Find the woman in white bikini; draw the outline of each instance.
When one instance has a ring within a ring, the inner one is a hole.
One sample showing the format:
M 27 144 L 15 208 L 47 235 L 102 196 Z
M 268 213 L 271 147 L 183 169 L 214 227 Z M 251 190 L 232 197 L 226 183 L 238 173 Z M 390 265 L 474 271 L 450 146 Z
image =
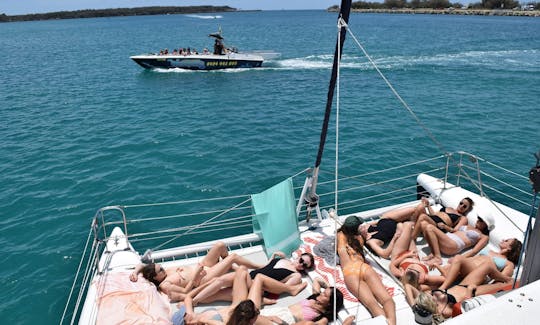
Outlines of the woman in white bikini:
M 494 221 L 492 216 L 489 214 L 483 217 L 478 217 L 474 227 L 469 225 L 459 227 L 457 231 L 453 230 L 445 233 L 436 226 L 423 222 L 422 227 L 424 236 L 431 250 L 431 254 L 424 259 L 427 263 L 436 264 L 442 264 L 442 254 L 449 255 L 454 255 L 468 248 L 472 248 L 462 255 L 466 257 L 472 256 L 478 253 L 481 249 L 485 247 L 489 240 L 489 233 L 494 227 Z

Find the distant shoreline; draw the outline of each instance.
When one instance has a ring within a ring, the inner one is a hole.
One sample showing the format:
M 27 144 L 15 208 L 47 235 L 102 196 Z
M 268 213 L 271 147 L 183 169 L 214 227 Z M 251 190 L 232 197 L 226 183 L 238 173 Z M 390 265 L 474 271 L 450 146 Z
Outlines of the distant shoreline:
M 89 18 L 110 17 L 132 16 L 153 15 L 180 14 L 210 13 L 233 12 L 237 12 L 237 9 L 227 6 L 183 6 L 185 7 L 169 6 L 165 7 L 159 6 L 151 7 L 124 8 L 104 9 L 89 9 L 73 11 L 65 11 L 42 13 L 19 15 L 12 15 L 10 16 L 0 13 L 0 22 L 9 22 L 32 21 L 46 20 L 67 19 Z
M 507 10 L 499 9 L 495 10 L 483 9 L 439 9 L 421 8 L 415 9 L 406 8 L 402 9 L 352 9 L 351 12 L 360 13 L 381 13 L 404 14 L 421 14 L 444 15 L 472 15 L 495 16 L 517 16 L 536 17 L 540 17 L 540 11 L 536 10 L 529 11 L 523 10 Z M 339 11 L 333 8 L 328 11 Z
M 89 9 L 73 11 L 65 11 L 19 15 L 7 15 L 0 12 L 0 23 L 5 22 L 15 22 L 66 19 L 112 17 L 131 16 L 154 15 L 179 14 L 203 14 L 229 12 L 241 12 L 262 11 L 260 10 L 240 10 L 227 6 L 186 6 L 184 7 L 172 6 L 165 7 L 157 6 L 151 7 L 124 8 L 104 9 Z M 444 15 L 472 15 L 495 16 L 515 16 L 540 17 L 540 10 L 507 10 L 499 9 L 495 10 L 473 9 L 441 9 L 419 8 L 415 9 L 407 8 L 401 9 L 352 9 L 351 12 L 356 13 L 419 14 Z M 330 7 L 325 11 L 332 12 L 336 12 L 340 9 L 336 7 Z

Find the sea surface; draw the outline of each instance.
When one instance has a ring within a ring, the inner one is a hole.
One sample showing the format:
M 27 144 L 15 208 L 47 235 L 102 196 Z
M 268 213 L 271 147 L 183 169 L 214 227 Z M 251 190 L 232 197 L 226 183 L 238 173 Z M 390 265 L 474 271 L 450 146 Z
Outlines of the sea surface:
M 206 15 L 175 15 L 0 23 L 0 311 L 3 324 L 54 324 L 59 322 L 95 210 L 105 205 L 176 201 L 204 197 L 256 193 L 311 165 L 315 162 L 337 30 L 335 13 L 319 11 L 224 12 L 213 18 Z M 387 88 L 349 35 L 345 46 L 341 76 L 340 123 L 340 159 L 345 166 L 358 168 L 389 167 L 450 151 L 465 150 L 524 175 L 535 162 L 532 154 L 540 149 L 540 18 L 512 17 L 373 14 L 351 14 L 349 27 L 396 89 L 442 146 L 435 145 Z M 182 47 L 201 48 L 213 45 L 207 35 L 220 27 L 228 43 L 243 50 L 273 50 L 283 54 L 279 59 L 264 63 L 264 68 L 210 72 L 172 71 L 145 71 L 128 58 L 132 55 Z M 324 157 L 322 167 L 333 167 L 334 161 Z

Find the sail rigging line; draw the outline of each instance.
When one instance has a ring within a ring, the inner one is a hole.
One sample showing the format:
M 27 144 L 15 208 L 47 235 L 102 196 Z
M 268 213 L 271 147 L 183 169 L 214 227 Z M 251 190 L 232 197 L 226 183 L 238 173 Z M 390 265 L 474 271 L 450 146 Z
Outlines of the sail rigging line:
M 244 201 L 234 206 L 230 209 L 225 210 L 221 213 L 209 219 L 198 225 L 189 229 L 184 233 L 177 235 L 171 239 L 157 246 L 150 250 L 149 249 L 150 253 L 151 251 L 159 249 L 164 246 L 179 238 L 184 236 L 190 233 L 196 229 L 207 224 L 220 217 L 231 210 L 236 208 L 246 203 L 251 200 L 251 197 Z M 148 252 L 149 251 L 145 252 L 145 256 L 146 256 Z
M 420 127 L 426 132 L 428 136 L 434 143 L 442 153 L 447 153 L 442 144 L 441 144 L 427 127 L 420 119 L 412 109 L 399 94 L 390 82 L 378 67 L 372 58 L 362 45 L 358 40 L 349 27 L 349 32 L 351 36 L 355 42 L 359 47 L 380 76 L 385 82 L 392 92 L 401 103 L 412 116 Z
M 338 67 L 346 36 L 347 26 L 349 19 L 352 0 L 341 0 L 340 11 L 338 16 L 339 36 L 336 41 L 333 62 L 332 71 L 328 89 L 326 106 L 324 118 L 320 136 L 319 146 L 316 161 L 314 167 L 310 192 L 306 196 L 305 200 L 308 207 L 307 219 L 309 219 L 312 208 L 318 206 L 318 198 L 316 191 L 319 170 L 326 140 L 332 106 L 338 71 Z
M 84 259 L 90 240 L 91 237 L 92 239 L 92 233 L 93 229 L 91 228 L 90 228 L 86 243 L 84 248 L 83 253 L 79 262 L 74 280 L 72 284 L 64 310 L 60 321 L 60 324 L 62 324 L 66 315 L 68 307 L 78 279 L 79 274 L 81 270 Z M 80 304 L 80 300 L 78 299 L 76 303 L 75 310 L 78 310 Z M 72 317 L 72 324 L 74 319 L 73 320 L 74 314 Z

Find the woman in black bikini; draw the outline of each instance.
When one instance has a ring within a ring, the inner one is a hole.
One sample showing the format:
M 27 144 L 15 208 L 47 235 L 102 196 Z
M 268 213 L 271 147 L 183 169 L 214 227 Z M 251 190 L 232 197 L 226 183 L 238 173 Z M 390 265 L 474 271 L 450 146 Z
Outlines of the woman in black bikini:
M 375 254 L 378 256 L 388 259 L 390 256 L 395 242 L 401 232 L 402 223 L 398 223 L 394 219 L 388 218 L 380 218 L 382 219 L 367 223 L 363 223 L 358 227 L 358 231 L 364 240 L 365 245 Z
M 467 197 L 461 200 L 457 208 L 455 209 L 447 207 L 443 207 L 437 212 L 434 211 L 426 198 L 421 199 L 424 205 L 427 213 L 420 214 L 416 220 L 412 236 L 413 240 L 417 238 L 419 234 L 423 232 L 422 225 L 424 221 L 427 223 L 435 226 L 445 233 L 451 231 L 457 231 L 459 227 L 467 224 L 467 220 L 466 215 L 472 210 L 474 203 L 472 199 Z

